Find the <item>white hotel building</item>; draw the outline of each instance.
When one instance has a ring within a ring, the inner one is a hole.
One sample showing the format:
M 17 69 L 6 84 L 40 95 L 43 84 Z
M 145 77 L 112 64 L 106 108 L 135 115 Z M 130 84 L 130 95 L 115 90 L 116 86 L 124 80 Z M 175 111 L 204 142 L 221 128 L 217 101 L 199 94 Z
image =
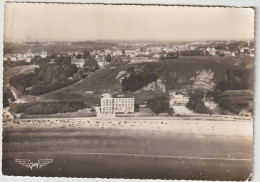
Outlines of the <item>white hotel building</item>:
M 100 110 L 101 114 L 107 114 L 124 113 L 134 113 L 134 97 L 126 97 L 123 95 L 118 95 L 115 97 L 111 97 L 113 96 L 107 93 L 101 96 L 101 106 Z

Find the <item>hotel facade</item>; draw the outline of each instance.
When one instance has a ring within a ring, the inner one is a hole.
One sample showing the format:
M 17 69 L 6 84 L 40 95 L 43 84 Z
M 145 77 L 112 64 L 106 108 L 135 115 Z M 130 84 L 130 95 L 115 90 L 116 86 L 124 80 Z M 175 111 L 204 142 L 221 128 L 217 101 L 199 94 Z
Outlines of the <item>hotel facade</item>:
M 108 114 L 125 113 L 134 113 L 134 97 L 126 97 L 123 95 L 118 95 L 114 97 L 113 98 L 111 94 L 106 93 L 101 96 L 101 106 L 100 110 L 101 114 Z

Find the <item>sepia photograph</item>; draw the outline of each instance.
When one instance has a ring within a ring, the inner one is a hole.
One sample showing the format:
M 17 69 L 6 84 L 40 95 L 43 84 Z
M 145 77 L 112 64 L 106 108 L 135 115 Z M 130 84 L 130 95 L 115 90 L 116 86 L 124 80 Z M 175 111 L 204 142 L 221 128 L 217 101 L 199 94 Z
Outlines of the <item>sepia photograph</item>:
M 54 177 L 173 180 L 248 181 L 253 180 L 254 106 L 255 54 L 255 9 L 251 7 L 210 6 L 146 5 L 120 4 L 81 4 L 20 2 L 8 2 L 4 3 L 3 54 L 2 62 L 3 73 L 2 92 L 3 96 L 2 115 L 2 175 L 9 176 Z

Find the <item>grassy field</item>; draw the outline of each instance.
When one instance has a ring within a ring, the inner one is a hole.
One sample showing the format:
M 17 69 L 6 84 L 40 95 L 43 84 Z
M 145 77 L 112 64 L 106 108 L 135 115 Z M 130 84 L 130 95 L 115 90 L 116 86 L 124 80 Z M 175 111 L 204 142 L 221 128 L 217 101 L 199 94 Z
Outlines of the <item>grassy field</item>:
M 3 75 L 4 86 L 5 85 L 9 83 L 10 76 L 11 77 L 15 75 L 24 74 L 25 74 L 35 71 L 33 70 L 39 66 L 35 65 L 22 65 L 24 66 L 20 66 L 9 68 L 8 67 L 4 68 Z

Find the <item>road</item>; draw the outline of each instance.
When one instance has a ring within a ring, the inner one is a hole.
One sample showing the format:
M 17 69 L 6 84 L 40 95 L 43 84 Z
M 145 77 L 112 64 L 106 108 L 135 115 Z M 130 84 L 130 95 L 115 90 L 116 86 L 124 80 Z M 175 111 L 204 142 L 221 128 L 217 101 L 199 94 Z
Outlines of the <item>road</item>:
M 228 137 L 226 136 L 174 134 L 164 133 L 140 133 L 132 131 L 108 130 L 80 129 L 24 130 L 17 130 L 5 130 L 3 133 L 3 174 L 8 175 L 31 176 L 87 177 L 112 178 L 128 178 L 151 179 L 181 179 L 204 180 L 230 180 L 243 181 L 248 178 L 252 170 L 252 137 L 246 137 L 236 136 Z M 48 159 L 54 159 L 51 163 L 39 169 L 35 168 L 31 169 L 25 167 L 15 161 L 15 159 L 29 159 L 33 162 L 37 162 L 38 159 Z

